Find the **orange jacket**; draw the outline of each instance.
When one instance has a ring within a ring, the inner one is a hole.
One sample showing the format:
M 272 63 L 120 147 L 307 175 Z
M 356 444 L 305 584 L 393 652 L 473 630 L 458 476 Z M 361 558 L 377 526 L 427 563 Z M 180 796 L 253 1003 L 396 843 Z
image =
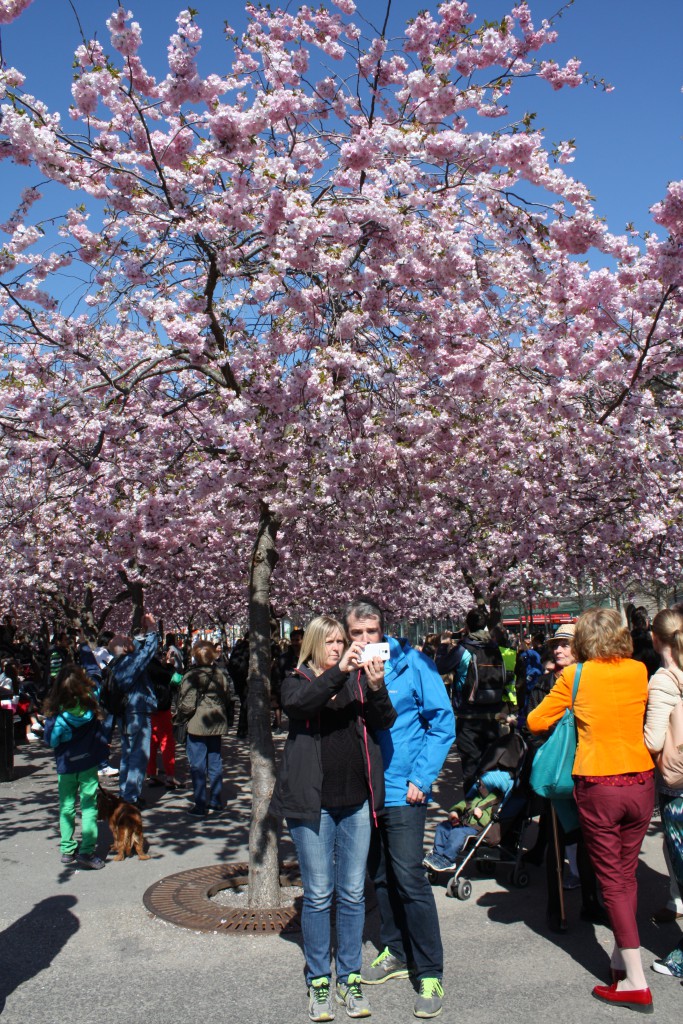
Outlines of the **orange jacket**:
M 578 736 L 578 746 L 572 774 L 583 776 L 605 776 L 645 771 L 653 767 L 652 759 L 644 743 L 643 730 L 648 691 L 647 671 L 642 663 L 629 659 L 617 659 L 609 661 L 591 660 L 584 664 L 574 707 Z M 527 724 L 532 733 L 545 732 L 560 719 L 571 703 L 576 665 L 564 669 L 552 690 L 536 708 L 529 713 Z

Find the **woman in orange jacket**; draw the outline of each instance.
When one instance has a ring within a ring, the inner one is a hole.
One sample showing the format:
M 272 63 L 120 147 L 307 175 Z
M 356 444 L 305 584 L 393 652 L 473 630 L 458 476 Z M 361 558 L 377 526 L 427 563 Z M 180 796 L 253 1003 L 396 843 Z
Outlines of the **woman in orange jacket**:
M 573 644 L 576 660 L 584 665 L 574 707 L 579 742 L 573 768 L 575 795 L 584 839 L 598 879 L 615 938 L 611 961 L 613 984 L 594 987 L 593 995 L 604 1002 L 623 1005 L 648 1013 L 653 1011 L 652 997 L 643 972 L 636 918 L 637 894 L 636 871 L 639 853 L 654 808 L 654 775 L 652 759 L 644 743 L 643 728 L 648 686 L 646 666 L 631 659 L 632 640 L 617 611 L 594 607 L 578 618 Z M 528 715 L 527 725 L 532 733 L 545 732 L 571 707 L 574 666 L 565 669 L 544 701 Z

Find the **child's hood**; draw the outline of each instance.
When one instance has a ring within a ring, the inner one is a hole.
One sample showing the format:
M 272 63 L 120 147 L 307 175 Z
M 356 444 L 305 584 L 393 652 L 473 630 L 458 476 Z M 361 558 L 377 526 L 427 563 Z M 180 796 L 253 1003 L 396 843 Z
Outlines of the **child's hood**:
M 79 727 L 84 725 L 91 721 L 94 715 L 92 710 L 83 708 L 79 705 L 76 705 L 68 710 L 63 710 L 59 713 L 72 727 Z

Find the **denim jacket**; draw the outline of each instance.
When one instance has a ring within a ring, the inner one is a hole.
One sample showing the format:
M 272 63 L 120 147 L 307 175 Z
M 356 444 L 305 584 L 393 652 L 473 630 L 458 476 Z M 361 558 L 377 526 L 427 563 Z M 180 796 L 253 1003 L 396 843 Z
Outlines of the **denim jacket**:
M 133 652 L 120 656 L 112 665 L 111 671 L 115 680 L 128 697 L 126 714 L 152 714 L 157 708 L 157 700 L 147 671 L 147 667 L 155 655 L 160 638 L 156 632 L 148 632 L 143 640 L 134 640 L 135 648 Z

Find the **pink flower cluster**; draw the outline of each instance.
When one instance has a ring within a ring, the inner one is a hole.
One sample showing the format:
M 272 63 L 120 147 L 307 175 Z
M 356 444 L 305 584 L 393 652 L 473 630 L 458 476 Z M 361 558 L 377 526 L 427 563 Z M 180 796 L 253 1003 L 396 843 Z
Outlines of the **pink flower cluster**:
M 114 57 L 94 41 L 79 46 L 69 116 L 28 92 L 18 71 L 3 71 L 2 156 L 51 182 L 50 206 L 28 186 L 2 227 L 0 308 L 4 347 L 0 411 L 0 528 L 12 558 L 0 584 L 0 601 L 37 620 L 92 591 L 100 611 L 115 617 L 118 588 L 140 586 L 169 622 L 181 615 L 205 622 L 241 617 L 255 539 L 272 526 L 281 560 L 265 590 L 281 612 L 333 606 L 359 589 L 385 595 L 396 614 L 449 613 L 467 606 L 475 592 L 503 599 L 578 587 L 583 578 L 619 591 L 635 576 L 666 584 L 678 578 L 683 550 L 680 443 L 683 309 L 683 184 L 675 181 L 652 213 L 668 237 L 614 236 L 596 216 L 587 186 L 566 174 L 572 146 L 550 147 L 539 130 L 503 120 L 520 76 L 573 86 L 581 82 L 578 60 L 561 67 L 533 56 L 555 40 L 551 25 L 534 27 L 527 4 L 518 4 L 496 25 L 479 25 L 468 4 L 453 0 L 415 18 L 401 39 L 363 38 L 350 0 L 337 0 L 333 8 L 250 9 L 243 38 L 226 42 L 225 75 L 200 71 L 201 16 L 183 11 L 167 49 L 168 68 L 159 80 L 140 59 L 141 29 L 121 7 L 109 19 Z

